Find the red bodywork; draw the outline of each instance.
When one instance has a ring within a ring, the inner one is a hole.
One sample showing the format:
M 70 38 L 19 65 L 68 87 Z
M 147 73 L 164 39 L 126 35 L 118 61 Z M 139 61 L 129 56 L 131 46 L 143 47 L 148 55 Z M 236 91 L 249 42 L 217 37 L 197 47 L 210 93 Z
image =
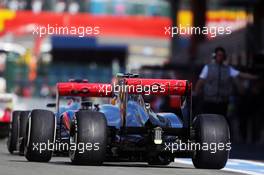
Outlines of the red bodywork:
M 0 116 L 0 138 L 3 138 L 8 136 L 9 131 L 9 127 L 11 120 L 11 109 L 9 108 L 5 108 L 4 112 L 2 116 Z
M 126 86 L 126 91 L 130 94 L 140 94 L 145 95 L 143 94 L 149 93 L 146 95 L 160 95 L 164 96 L 171 95 L 185 96 L 189 89 L 189 85 L 187 80 L 182 80 L 160 79 L 152 79 L 132 78 L 122 78 L 123 82 L 124 82 L 123 86 Z M 102 97 L 112 97 L 114 90 L 114 85 L 105 83 L 86 83 L 68 82 L 63 83 L 57 83 L 57 88 L 59 96 L 69 96 Z M 125 89 L 121 87 L 121 89 Z
M 0 122 L 7 123 L 9 123 L 11 120 L 11 109 L 7 108 L 4 110 L 4 112 L 3 116 L 0 117 Z

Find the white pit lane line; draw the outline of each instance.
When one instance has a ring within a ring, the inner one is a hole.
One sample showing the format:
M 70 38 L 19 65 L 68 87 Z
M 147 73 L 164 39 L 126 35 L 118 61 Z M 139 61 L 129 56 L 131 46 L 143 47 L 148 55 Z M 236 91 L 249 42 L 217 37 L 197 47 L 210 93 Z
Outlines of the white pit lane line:
M 222 170 L 227 171 L 239 173 L 253 175 L 263 175 L 264 169 L 264 163 L 252 161 L 247 160 L 233 159 L 229 159 L 226 165 Z M 173 161 L 176 163 L 180 163 L 184 164 L 193 165 L 192 160 L 187 158 L 177 158 Z

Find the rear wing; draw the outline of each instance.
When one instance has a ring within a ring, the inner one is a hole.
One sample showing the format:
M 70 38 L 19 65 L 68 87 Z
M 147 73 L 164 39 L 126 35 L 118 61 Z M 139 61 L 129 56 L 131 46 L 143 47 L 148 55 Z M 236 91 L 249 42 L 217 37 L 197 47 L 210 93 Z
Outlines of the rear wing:
M 89 97 L 112 97 L 112 85 L 110 84 L 98 83 L 78 82 L 59 82 L 61 83 L 57 83 L 56 88 L 57 86 L 56 95 L 56 109 L 57 113 L 59 113 L 59 109 L 60 97 L 65 96 L 70 96 Z
M 165 96 L 168 95 L 173 95 L 186 96 L 191 89 L 191 84 L 189 84 L 187 80 L 182 80 L 160 79 L 153 79 L 131 78 L 121 78 L 116 85 L 115 82 L 111 84 L 103 83 L 92 83 L 84 82 L 86 83 L 71 82 L 67 82 L 57 83 L 57 94 L 60 96 L 70 96 L 93 97 L 112 97 L 113 93 L 120 91 L 126 92 L 129 94 L 155 95 Z

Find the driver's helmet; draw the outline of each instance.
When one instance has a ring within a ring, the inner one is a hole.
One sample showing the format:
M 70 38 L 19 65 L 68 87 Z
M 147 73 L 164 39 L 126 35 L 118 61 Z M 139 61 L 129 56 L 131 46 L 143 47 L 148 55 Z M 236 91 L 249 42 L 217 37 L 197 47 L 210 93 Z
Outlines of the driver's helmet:
M 80 103 L 81 100 L 80 97 L 68 96 L 66 97 L 67 103 L 67 105 L 71 105 L 72 103 L 76 102 Z
M 80 97 L 68 96 L 67 98 L 66 96 L 67 101 L 67 105 L 68 107 L 74 109 L 72 110 L 76 110 L 80 108 L 81 98 Z

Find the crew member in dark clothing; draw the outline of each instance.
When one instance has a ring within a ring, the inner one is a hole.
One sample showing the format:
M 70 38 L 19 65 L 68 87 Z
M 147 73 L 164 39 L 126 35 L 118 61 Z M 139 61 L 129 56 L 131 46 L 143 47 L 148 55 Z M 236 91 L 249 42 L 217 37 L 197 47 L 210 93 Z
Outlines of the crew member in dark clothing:
M 231 96 L 232 86 L 232 80 L 237 77 L 249 79 L 257 79 L 257 77 L 248 73 L 244 73 L 239 71 L 228 65 L 225 65 L 224 62 L 226 59 L 226 50 L 222 47 L 216 47 L 213 55 L 213 59 L 212 63 L 210 63 L 204 66 L 200 74 L 199 79 L 195 88 L 195 92 L 198 96 L 202 91 L 203 97 L 202 112 L 205 113 L 222 114 L 220 115 L 226 116 L 227 112 L 228 102 L 230 94 Z

